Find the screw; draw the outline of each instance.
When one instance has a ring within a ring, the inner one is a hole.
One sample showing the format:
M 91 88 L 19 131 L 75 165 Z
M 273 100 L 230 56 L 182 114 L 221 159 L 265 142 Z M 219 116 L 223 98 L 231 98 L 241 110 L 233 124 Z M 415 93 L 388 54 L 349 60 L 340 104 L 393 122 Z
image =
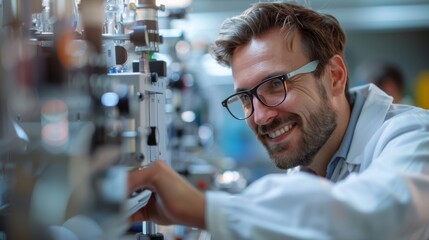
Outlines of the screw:
M 139 100 L 139 101 L 143 101 L 144 99 L 144 94 L 140 92 L 137 92 L 137 96 Z

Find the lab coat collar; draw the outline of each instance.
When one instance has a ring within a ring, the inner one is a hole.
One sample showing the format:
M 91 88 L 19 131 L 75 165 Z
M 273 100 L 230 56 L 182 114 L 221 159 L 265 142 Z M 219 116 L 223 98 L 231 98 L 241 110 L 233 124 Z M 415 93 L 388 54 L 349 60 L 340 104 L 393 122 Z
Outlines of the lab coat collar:
M 361 110 L 355 127 L 353 132 L 354 132 L 347 156 L 344 160 L 350 164 L 361 164 L 362 159 L 359 156 L 375 132 L 381 127 L 385 120 L 387 113 L 393 102 L 393 98 L 385 93 L 383 91 L 373 84 L 370 84 L 351 89 L 350 92 L 355 93 L 357 97 L 360 95 L 364 96 L 365 100 L 364 104 Z
M 342 167 L 347 167 L 347 172 L 359 169 L 362 160 L 359 156 L 369 140 L 377 129 L 381 126 L 384 121 L 386 114 L 392 103 L 392 98 L 386 94 L 373 84 L 369 84 L 350 89 L 351 102 L 352 108 L 351 114 L 348 126 L 339 148 L 331 160 L 327 168 L 326 177 L 333 181 L 339 180 L 346 175 L 348 175 Z M 346 162 L 346 166 L 342 163 Z
M 358 94 L 355 92 L 350 92 L 350 96 L 351 114 L 349 121 L 348 126 L 344 135 L 340 146 L 332 158 L 328 165 L 327 169 L 326 178 L 333 180 L 337 180 L 339 176 L 341 166 L 347 157 L 351 144 L 354 135 L 354 131 L 362 109 L 365 102 L 365 96 L 362 94 Z

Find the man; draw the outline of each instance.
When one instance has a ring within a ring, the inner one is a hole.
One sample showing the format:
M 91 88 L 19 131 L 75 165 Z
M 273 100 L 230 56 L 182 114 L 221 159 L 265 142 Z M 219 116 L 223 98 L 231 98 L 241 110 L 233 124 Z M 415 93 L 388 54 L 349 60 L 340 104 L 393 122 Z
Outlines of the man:
M 334 17 L 321 14 L 301 6 L 288 3 L 257 3 L 239 16 L 226 20 L 221 27 L 219 39 L 215 43 L 212 50 L 217 61 L 232 68 L 235 92 L 222 103 L 236 119 L 244 119 L 267 150 L 273 161 L 280 168 L 306 171 L 292 171 L 288 174 L 271 174 L 255 182 L 239 195 L 211 191 L 200 193 L 160 160 L 147 168 L 130 172 L 129 189 L 148 188 L 154 192 L 148 204 L 134 215 L 133 219 L 148 220 L 163 224 L 179 224 L 207 229 L 215 239 L 429 239 L 429 112 L 409 106 L 391 104 L 393 99 L 372 84 L 348 91 L 347 82 L 348 74 L 344 58 L 345 34 Z

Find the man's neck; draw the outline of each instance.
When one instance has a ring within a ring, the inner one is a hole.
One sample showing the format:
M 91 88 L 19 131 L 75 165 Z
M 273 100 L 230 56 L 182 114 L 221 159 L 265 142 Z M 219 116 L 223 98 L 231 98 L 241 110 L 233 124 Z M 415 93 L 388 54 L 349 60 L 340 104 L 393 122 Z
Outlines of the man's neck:
M 317 175 L 325 177 L 327 172 L 327 168 L 330 161 L 341 145 L 342 141 L 347 129 L 350 120 L 351 108 L 349 104 L 346 102 L 340 107 L 342 108 L 339 112 L 342 113 L 338 115 L 338 124 L 336 128 L 332 134 L 327 141 L 315 156 L 312 162 L 308 167 L 318 174 Z

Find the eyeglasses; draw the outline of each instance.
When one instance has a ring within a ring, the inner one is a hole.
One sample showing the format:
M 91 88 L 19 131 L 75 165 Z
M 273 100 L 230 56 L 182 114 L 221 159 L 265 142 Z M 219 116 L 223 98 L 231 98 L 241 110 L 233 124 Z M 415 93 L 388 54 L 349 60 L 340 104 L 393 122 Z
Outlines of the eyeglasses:
M 296 70 L 289 73 L 271 77 L 263 81 L 251 89 L 245 91 L 241 91 L 234 94 L 222 101 L 222 106 L 226 108 L 233 117 L 239 120 L 243 120 L 248 118 L 254 113 L 253 98 L 254 95 L 262 104 L 268 107 L 275 107 L 281 104 L 286 99 L 287 93 L 287 85 L 285 81 L 294 77 L 300 74 L 310 73 L 316 70 L 316 69 L 320 61 L 315 60 L 310 62 Z

